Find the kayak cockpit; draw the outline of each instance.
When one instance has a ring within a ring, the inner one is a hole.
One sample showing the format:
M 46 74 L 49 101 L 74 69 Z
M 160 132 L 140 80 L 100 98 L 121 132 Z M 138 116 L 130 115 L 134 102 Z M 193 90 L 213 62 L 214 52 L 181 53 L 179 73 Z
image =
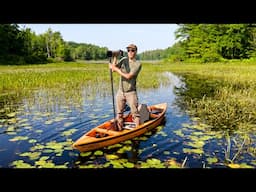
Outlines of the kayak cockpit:
M 113 119 L 102 124 L 96 127 L 87 133 L 86 135 L 90 137 L 98 138 L 102 138 L 107 137 L 120 135 L 120 134 L 136 128 L 136 125 L 134 121 L 133 123 L 132 115 L 130 114 L 126 114 L 124 118 L 124 130 L 122 131 L 116 131 L 115 126 L 114 120 Z M 151 106 L 147 108 L 149 115 L 147 119 L 143 124 L 154 120 L 159 117 L 160 117 L 164 109 L 165 108 L 155 106 Z

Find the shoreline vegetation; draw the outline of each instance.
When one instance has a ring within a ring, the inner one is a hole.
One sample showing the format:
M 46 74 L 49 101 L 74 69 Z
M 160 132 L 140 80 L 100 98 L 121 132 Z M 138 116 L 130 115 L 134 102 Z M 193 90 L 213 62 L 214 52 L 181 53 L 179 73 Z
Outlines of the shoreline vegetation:
M 223 130 L 227 129 L 231 131 L 239 129 L 251 129 L 256 130 L 256 110 L 255 112 L 256 104 L 256 83 L 255 85 L 256 78 L 255 74 L 256 70 L 256 63 L 245 64 L 241 62 L 235 63 L 224 63 L 192 64 L 170 65 L 170 70 L 177 75 L 181 75 L 184 79 L 187 88 L 178 93 L 182 96 L 186 96 L 182 102 L 190 113 L 203 120 L 214 129 L 219 130 Z
M 256 62 L 247 63 L 240 62 L 199 64 L 193 63 L 173 63 L 160 61 L 152 63 L 142 61 L 143 67 L 142 73 L 138 81 L 138 87 L 141 89 L 156 88 L 162 83 L 170 83 L 167 78 L 158 75 L 159 73 L 167 71 L 174 73 L 182 78 L 186 85 L 182 90 L 177 90 L 177 93 L 180 97 L 179 101 L 181 105 L 187 109 L 192 115 L 197 117 L 209 124 L 212 128 L 222 130 L 251 129 L 255 130 L 256 118 L 256 84 L 253 82 L 256 82 Z M 13 92 L 17 94 L 25 90 L 30 90 L 36 88 L 45 87 L 49 88 L 60 87 L 64 89 L 76 88 L 78 86 L 88 86 L 92 84 L 98 85 L 103 83 L 110 84 L 108 67 L 107 62 L 70 62 L 33 65 L 12 66 L 0 65 L 0 99 Z M 114 74 L 114 83 L 118 84 L 118 76 Z

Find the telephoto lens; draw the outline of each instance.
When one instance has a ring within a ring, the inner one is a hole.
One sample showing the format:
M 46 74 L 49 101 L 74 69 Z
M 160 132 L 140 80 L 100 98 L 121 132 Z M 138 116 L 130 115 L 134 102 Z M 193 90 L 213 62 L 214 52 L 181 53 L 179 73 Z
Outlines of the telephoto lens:
M 108 50 L 106 54 L 108 58 L 109 57 L 118 56 L 123 56 L 124 54 L 125 53 L 121 50 L 111 51 L 113 50 Z
M 112 57 L 112 51 L 108 50 L 106 54 L 108 58 L 109 57 Z

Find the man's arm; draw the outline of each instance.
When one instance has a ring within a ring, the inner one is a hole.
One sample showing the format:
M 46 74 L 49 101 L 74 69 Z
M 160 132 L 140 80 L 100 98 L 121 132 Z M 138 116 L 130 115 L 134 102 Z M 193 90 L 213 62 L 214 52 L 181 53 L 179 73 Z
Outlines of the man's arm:
M 109 68 L 112 69 L 112 72 L 116 72 L 122 76 L 127 79 L 131 79 L 132 78 L 134 74 L 132 72 L 128 73 L 126 73 L 122 72 L 120 68 L 117 67 L 117 57 L 115 56 L 114 55 L 112 65 L 110 62 L 109 64 Z
M 126 73 L 122 72 L 120 68 L 119 68 L 114 65 L 112 65 L 112 71 L 115 71 L 122 76 L 127 79 L 131 79 L 132 78 L 134 74 L 131 72 L 130 73 Z

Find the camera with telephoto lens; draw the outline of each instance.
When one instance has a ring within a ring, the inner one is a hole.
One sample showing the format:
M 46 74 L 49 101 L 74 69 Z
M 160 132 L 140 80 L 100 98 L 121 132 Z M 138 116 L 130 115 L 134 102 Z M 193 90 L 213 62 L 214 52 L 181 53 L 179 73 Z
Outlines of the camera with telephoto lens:
M 124 52 L 121 50 L 111 51 L 113 50 L 108 50 L 107 53 L 107 57 L 120 56 L 124 57 L 122 56 L 124 56 Z

